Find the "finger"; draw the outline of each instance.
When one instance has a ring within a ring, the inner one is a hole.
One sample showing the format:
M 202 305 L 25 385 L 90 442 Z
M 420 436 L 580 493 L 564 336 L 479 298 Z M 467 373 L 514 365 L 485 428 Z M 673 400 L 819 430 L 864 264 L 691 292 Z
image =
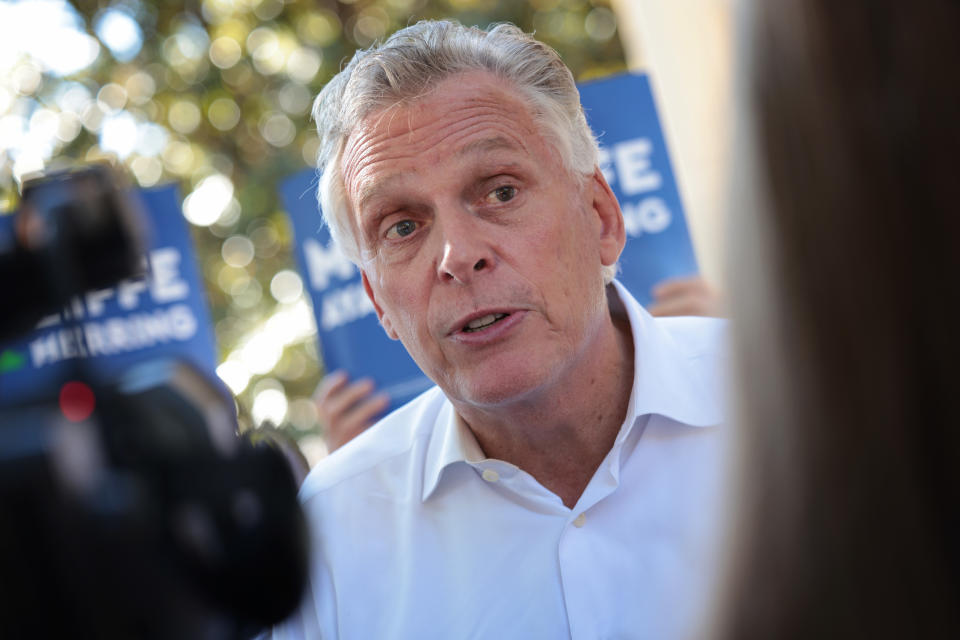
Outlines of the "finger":
M 383 393 L 379 393 L 371 396 L 351 407 L 345 418 L 347 421 L 358 424 L 362 428 L 370 426 L 383 411 L 387 409 L 390 399 L 389 395 Z
M 652 315 L 661 317 L 670 316 L 699 315 L 708 315 L 709 310 L 709 303 L 704 300 L 702 296 L 690 295 L 676 296 L 660 300 L 649 307 L 648 310 Z
M 342 419 L 345 413 L 356 403 L 373 392 L 374 384 L 371 379 L 363 379 L 348 385 L 335 393 L 330 393 L 323 402 L 318 404 L 318 411 L 330 420 Z
M 367 427 L 356 423 L 346 423 L 342 421 L 337 421 L 329 423 L 323 434 L 328 451 L 331 452 L 339 448 L 360 434 Z
M 346 372 L 342 370 L 337 370 L 325 376 L 324 377 L 314 393 L 314 400 L 318 403 L 323 403 L 332 394 L 338 393 L 347 383 L 349 378 Z
M 381 393 L 364 400 L 354 407 L 340 420 L 329 423 L 325 435 L 328 450 L 332 451 L 342 446 L 370 427 L 375 421 L 376 417 L 386 409 L 389 403 L 389 396 Z
M 693 292 L 707 292 L 710 290 L 705 280 L 699 276 L 691 276 L 693 277 L 671 278 L 663 281 L 654 286 L 652 290 L 652 294 L 655 299 L 672 297 L 678 295 L 684 295 Z

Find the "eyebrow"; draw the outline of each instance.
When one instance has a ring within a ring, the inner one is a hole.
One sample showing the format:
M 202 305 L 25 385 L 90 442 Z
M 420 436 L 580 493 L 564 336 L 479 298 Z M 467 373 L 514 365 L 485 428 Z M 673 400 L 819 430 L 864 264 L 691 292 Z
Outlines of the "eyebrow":
M 473 154 L 480 154 L 498 150 L 522 150 L 520 146 L 503 136 L 495 136 L 474 141 L 455 151 L 457 156 L 463 156 Z M 373 183 L 361 187 L 358 200 L 358 208 L 362 212 L 370 201 L 377 198 L 382 193 L 389 190 L 393 185 L 406 175 L 406 172 L 398 171 L 380 179 Z
M 398 171 L 391 174 L 374 182 L 366 184 L 361 187 L 358 199 L 358 210 L 362 212 L 370 201 L 376 198 L 382 193 L 390 189 L 393 183 L 398 182 L 406 173 Z

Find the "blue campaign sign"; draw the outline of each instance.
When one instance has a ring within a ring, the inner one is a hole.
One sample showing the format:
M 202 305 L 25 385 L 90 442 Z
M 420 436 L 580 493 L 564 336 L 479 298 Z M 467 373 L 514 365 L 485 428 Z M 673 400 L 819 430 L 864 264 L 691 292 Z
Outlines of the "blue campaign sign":
M 389 339 L 381 327 L 372 305 L 364 291 L 358 269 L 333 246 L 328 230 L 322 223 L 316 196 L 317 175 L 313 169 L 306 169 L 287 179 L 281 186 L 281 196 L 293 223 L 297 261 L 307 284 L 317 323 L 320 346 L 327 371 L 343 369 L 353 377 L 372 377 L 380 390 L 390 396 L 392 409 L 398 407 L 433 385 L 412 360 L 400 342 Z
M 166 186 L 132 192 L 143 204 L 148 240 L 147 260 L 149 269 L 148 277 L 124 280 L 109 288 L 90 292 L 73 300 L 62 312 L 44 318 L 30 334 L 0 347 L 0 407 L 49 398 L 74 371 L 79 358 L 91 374 L 109 382 L 136 363 L 158 358 L 187 360 L 220 386 L 215 374 L 216 352 L 209 312 L 187 224 L 181 212 L 176 186 Z M 14 216 L 0 216 L 0 225 L 11 226 Z
M 601 168 L 622 205 L 628 238 L 618 277 L 644 305 L 651 301 L 650 288 L 665 278 L 695 274 L 698 269 L 647 75 L 625 74 L 581 85 L 581 97 L 588 121 L 601 142 Z M 353 377 L 372 377 L 379 388 L 389 394 L 394 408 L 432 385 L 398 342 L 390 340 L 382 329 L 362 286 L 358 269 L 332 245 L 329 233 L 322 222 L 316 199 L 317 175 L 309 168 L 285 180 L 280 191 L 293 224 L 297 259 L 309 290 L 317 322 L 319 339 L 327 371 L 344 369 Z
M 619 278 L 641 304 L 651 303 L 651 287 L 667 278 L 697 274 L 698 269 L 694 252 L 647 74 L 628 73 L 584 84 L 579 87 L 586 116 L 601 145 L 601 168 L 619 201 L 623 212 L 628 241 L 621 257 Z

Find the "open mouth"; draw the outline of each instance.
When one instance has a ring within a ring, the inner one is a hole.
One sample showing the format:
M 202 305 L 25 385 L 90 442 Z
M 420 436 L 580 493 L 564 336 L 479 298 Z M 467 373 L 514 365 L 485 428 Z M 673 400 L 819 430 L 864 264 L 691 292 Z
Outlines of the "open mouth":
M 463 327 L 462 332 L 469 333 L 480 331 L 491 326 L 510 315 L 506 313 L 494 313 L 476 319 L 468 323 Z

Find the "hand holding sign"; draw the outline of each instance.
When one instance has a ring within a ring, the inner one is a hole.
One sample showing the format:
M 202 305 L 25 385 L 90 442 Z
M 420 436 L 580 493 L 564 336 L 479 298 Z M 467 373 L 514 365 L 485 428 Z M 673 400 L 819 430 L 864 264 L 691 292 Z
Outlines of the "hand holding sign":
M 648 311 L 655 316 L 699 316 L 720 317 L 724 315 L 722 301 L 718 293 L 700 276 L 668 279 L 655 286 L 652 291 L 654 300 L 648 307 Z
M 374 393 L 375 385 L 372 379 L 366 378 L 350 383 L 348 374 L 343 371 L 337 371 L 325 377 L 315 393 L 319 417 L 324 427 L 324 438 L 328 451 L 332 452 L 358 435 L 374 423 L 389 405 L 389 395 L 382 393 Z

